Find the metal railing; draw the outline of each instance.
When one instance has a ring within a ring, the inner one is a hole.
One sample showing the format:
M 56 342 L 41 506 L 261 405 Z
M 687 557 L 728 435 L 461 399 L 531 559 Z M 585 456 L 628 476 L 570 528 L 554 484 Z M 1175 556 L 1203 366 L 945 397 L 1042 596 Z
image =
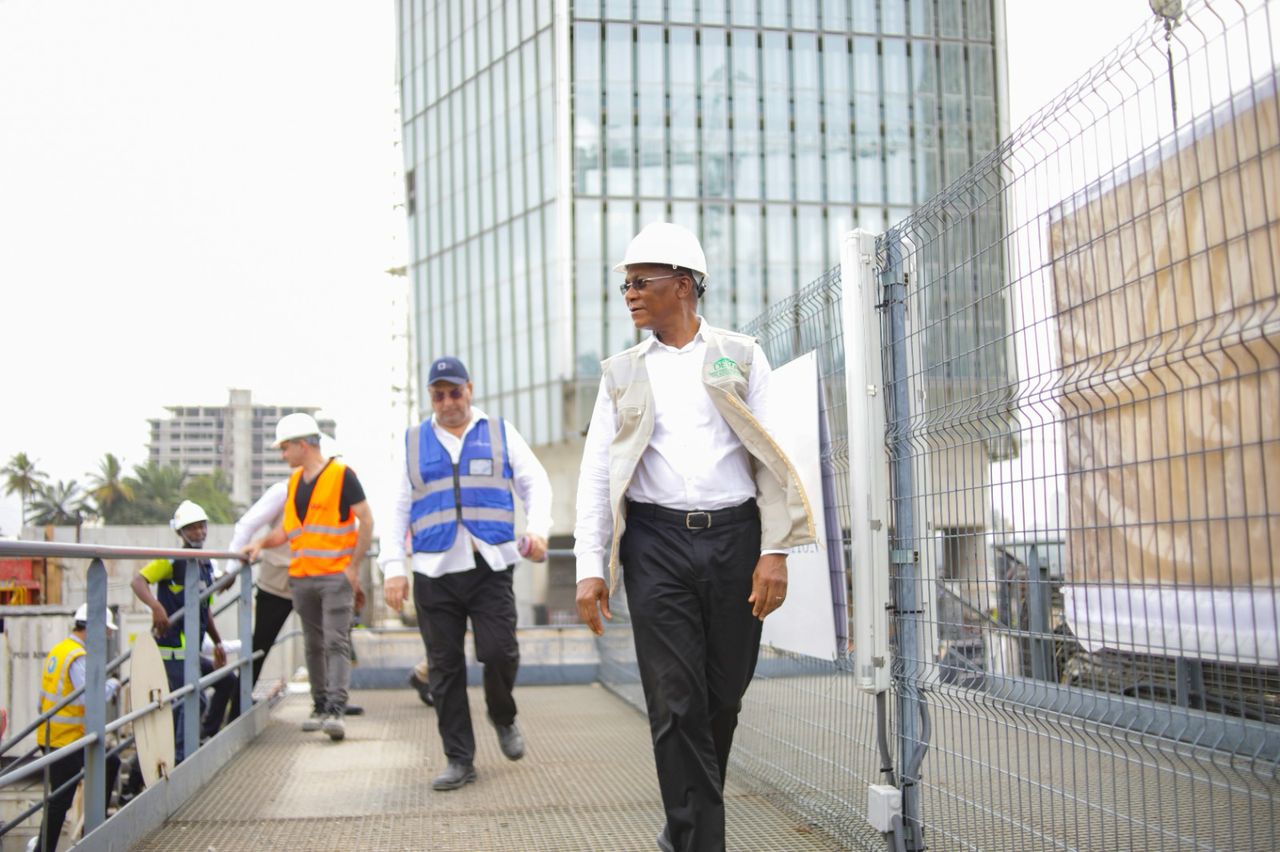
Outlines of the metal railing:
M 86 586 L 88 617 L 86 625 L 85 686 L 72 692 L 0 746 L 2 756 L 71 703 L 83 699 L 85 734 L 75 741 L 30 761 L 37 747 L 16 759 L 14 767 L 0 775 L 0 787 L 22 781 L 70 754 L 85 751 L 84 770 L 54 792 L 46 789 L 44 800 L 0 827 L 0 836 L 35 814 L 53 795 L 84 779 L 85 835 L 89 834 L 106 819 L 106 788 L 107 736 L 149 713 L 166 711 L 177 701 L 183 702 L 184 739 L 189 757 L 200 745 L 200 694 L 203 689 L 239 670 L 240 706 L 244 712 L 252 705 L 251 667 L 253 662 L 251 584 L 247 570 L 232 573 L 203 588 L 199 584 L 199 566 L 195 558 L 241 560 L 239 553 L 185 549 L 137 548 L 21 541 L 0 541 L 0 557 L 72 558 L 89 559 Z M 185 647 L 194 651 L 184 654 L 184 685 L 108 723 L 106 719 L 106 677 L 131 657 L 128 650 L 110 662 L 106 659 L 107 574 L 103 559 L 136 560 L 185 559 L 184 605 L 168 617 L 172 623 L 182 622 Z M 237 596 L 223 603 L 218 611 L 236 604 L 241 651 L 236 660 L 200 677 L 200 619 L 184 619 L 185 612 L 196 612 L 203 597 L 230 587 L 237 575 L 242 578 Z

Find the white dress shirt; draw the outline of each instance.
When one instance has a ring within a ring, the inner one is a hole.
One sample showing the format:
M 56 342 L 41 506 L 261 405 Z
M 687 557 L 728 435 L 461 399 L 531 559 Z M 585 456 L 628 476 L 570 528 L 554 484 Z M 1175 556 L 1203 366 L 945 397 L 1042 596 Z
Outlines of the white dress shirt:
M 508 420 L 505 431 L 508 456 L 513 474 L 512 487 L 524 507 L 526 518 L 526 531 L 546 539 L 552 524 L 551 512 L 552 491 L 549 477 L 525 440 Z M 519 558 L 514 541 L 494 545 L 479 541 L 460 524 L 452 548 L 440 553 L 413 553 L 412 558 L 413 571 L 434 578 L 475 568 L 474 553 L 478 551 L 493 571 L 505 570 Z M 387 524 L 388 533 L 380 539 L 380 562 L 386 579 L 406 576 L 404 564 L 412 501 L 412 487 L 407 466 L 404 440 L 397 442 L 395 453 L 397 465 L 395 500 Z M 455 436 L 432 420 L 431 427 L 455 464 L 459 461 L 464 440 L 477 423 L 490 418 L 483 411 L 472 405 L 470 422 L 462 437 Z
M 249 544 L 259 530 L 265 528 L 269 531 L 283 514 L 288 493 L 288 479 L 272 484 L 262 495 L 240 518 L 235 524 L 228 550 L 240 552 Z M 258 584 L 263 590 L 280 597 L 291 598 L 287 571 L 290 558 L 290 549 L 287 543 L 263 552 L 259 569 Z M 237 560 L 223 560 L 221 573 L 236 573 L 243 563 Z
M 678 350 L 651 336 L 645 340 L 644 362 L 652 391 L 654 422 L 652 437 L 638 464 L 625 496 L 630 500 L 682 511 L 726 509 L 758 496 L 749 454 L 712 402 L 702 381 L 706 344 L 701 332 L 701 317 L 698 331 L 690 342 Z M 616 431 L 614 406 L 603 381 L 598 392 L 583 452 L 583 470 L 578 490 L 575 552 L 578 580 L 605 576 L 605 563 L 612 542 L 613 524 L 609 496 L 609 447 Z M 747 404 L 758 421 L 768 429 L 767 390 L 772 369 L 762 348 L 756 343 L 748 379 Z

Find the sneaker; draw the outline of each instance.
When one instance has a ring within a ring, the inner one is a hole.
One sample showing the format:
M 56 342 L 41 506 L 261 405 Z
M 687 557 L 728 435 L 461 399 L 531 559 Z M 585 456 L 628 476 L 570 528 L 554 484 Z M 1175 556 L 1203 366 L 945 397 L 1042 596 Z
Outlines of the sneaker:
M 514 720 L 510 725 L 495 725 L 502 753 L 510 760 L 514 761 L 520 759 L 524 756 L 525 746 L 523 737 Z
M 446 791 L 458 789 L 467 784 L 475 781 L 477 776 L 473 764 L 450 761 L 445 770 L 432 781 L 432 789 L 438 791 Z
M 312 732 L 321 730 L 326 714 L 320 707 L 315 707 L 309 717 L 301 723 L 301 730 L 305 732 Z
M 342 741 L 345 737 L 345 728 L 342 711 L 331 712 L 325 716 L 322 725 L 324 733 L 329 736 L 332 741 Z

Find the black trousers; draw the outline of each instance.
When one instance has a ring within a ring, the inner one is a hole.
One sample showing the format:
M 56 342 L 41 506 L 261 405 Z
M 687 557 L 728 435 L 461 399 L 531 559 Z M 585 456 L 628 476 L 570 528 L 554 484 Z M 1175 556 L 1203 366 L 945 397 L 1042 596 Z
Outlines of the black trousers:
M 751 581 L 760 551 L 760 520 L 753 501 L 725 511 L 735 516 L 732 520 L 715 520 L 709 528 L 687 529 L 683 513 L 648 518 L 639 510 L 655 508 L 632 503 L 619 550 L 638 663 L 648 711 L 657 773 L 671 840 L 680 852 L 716 852 L 725 848 L 724 779 L 743 696 L 752 678 L 758 657 L 762 623 L 752 616 Z
M 430 690 L 435 702 L 438 728 L 448 760 L 470 764 L 474 760 L 475 742 L 467 692 L 467 678 L 464 642 L 468 617 L 472 625 L 477 659 L 483 665 L 483 683 L 488 716 L 495 725 L 510 725 L 517 714 L 513 693 L 519 662 L 519 650 L 515 631 L 517 618 L 512 580 L 513 568 L 494 572 L 477 552 L 474 569 L 433 578 L 414 573 L 413 595 L 420 629 L 428 654 Z
M 66 815 L 73 802 L 77 785 L 70 785 L 66 790 L 48 799 L 46 817 L 42 822 L 35 849 L 54 852 L 65 822 Z M 80 751 L 63 757 L 48 766 L 48 790 L 51 794 L 77 774 L 84 766 L 84 752 Z M 106 766 L 106 793 L 109 801 L 111 791 L 114 787 L 120 764 L 118 756 L 108 755 Z M 47 747 L 43 750 L 47 753 L 55 750 Z
M 259 650 L 263 651 L 263 656 L 253 661 L 252 684 L 256 686 L 267 655 L 273 646 L 283 625 L 293 609 L 292 600 L 257 588 L 255 598 L 255 617 L 252 640 L 252 649 L 255 653 Z

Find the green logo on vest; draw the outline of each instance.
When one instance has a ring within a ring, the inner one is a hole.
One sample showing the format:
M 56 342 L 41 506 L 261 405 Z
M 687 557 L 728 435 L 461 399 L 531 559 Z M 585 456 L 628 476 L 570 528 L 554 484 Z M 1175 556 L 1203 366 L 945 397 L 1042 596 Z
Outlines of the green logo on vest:
M 737 362 L 727 357 L 723 357 L 715 361 L 710 372 L 710 377 L 715 378 L 722 378 L 742 375 L 742 371 Z

